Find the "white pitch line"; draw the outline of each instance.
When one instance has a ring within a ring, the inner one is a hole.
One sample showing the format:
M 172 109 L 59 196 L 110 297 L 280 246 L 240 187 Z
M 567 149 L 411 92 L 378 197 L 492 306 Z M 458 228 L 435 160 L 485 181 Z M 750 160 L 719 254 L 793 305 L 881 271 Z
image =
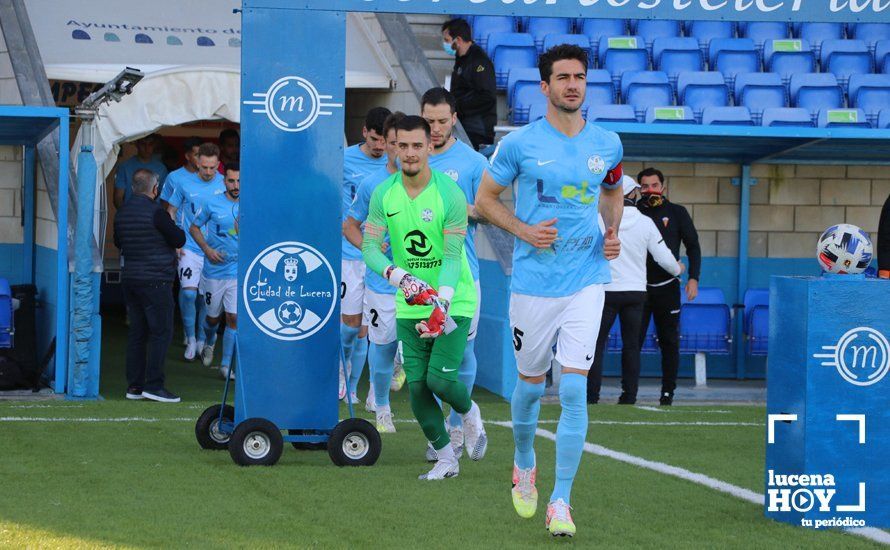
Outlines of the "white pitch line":
M 763 423 L 735 422 L 711 422 L 697 421 L 691 422 L 669 421 L 660 422 L 654 421 L 623 421 L 593 420 L 588 423 L 594 425 L 644 426 L 733 426 L 756 427 L 764 427 Z M 542 424 L 549 425 L 558 424 L 558 420 L 539 420 L 537 424 Z M 485 419 L 484 422 L 499 425 L 509 424 L 509 421 L 498 421 Z M 412 419 L 395 419 L 394 422 L 399 423 L 417 423 Z
M 651 406 L 637 405 L 636 408 L 643 410 L 662 413 L 667 412 L 665 409 L 660 408 Z
M 87 423 L 111 423 L 134 422 L 142 422 L 149 423 L 169 421 L 193 421 L 196 419 L 190 418 L 159 418 L 137 417 L 107 417 L 105 418 L 97 417 L 0 417 L 0 422 L 19 422 L 58 423 L 70 422 Z
M 764 495 L 705 475 L 657 461 L 649 460 L 594 444 L 585 442 L 584 450 L 589 453 L 605 457 L 696 483 L 758 505 L 764 505 Z M 852 528 L 845 531 L 884 544 L 890 544 L 890 533 L 876 528 Z M 556 435 L 552 432 L 538 428 L 535 434 L 556 442 Z M 512 422 L 489 421 L 488 423 L 512 429 Z

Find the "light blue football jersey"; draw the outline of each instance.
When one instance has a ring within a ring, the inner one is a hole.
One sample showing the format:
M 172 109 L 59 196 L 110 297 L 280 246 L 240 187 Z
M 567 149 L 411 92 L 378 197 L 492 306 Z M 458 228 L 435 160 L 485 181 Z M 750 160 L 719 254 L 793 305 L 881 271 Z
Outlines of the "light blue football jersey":
M 132 190 L 133 176 L 138 169 L 146 169 L 155 173 L 158 177 L 158 181 L 159 189 L 163 192 L 167 175 L 167 169 L 163 163 L 154 158 L 145 163 L 136 156 L 132 156 L 118 166 L 115 178 L 115 188 L 124 190 L 124 203 L 128 200 L 132 194 Z
M 368 215 L 370 199 L 376 187 L 391 175 L 389 169 L 385 166 L 367 177 L 360 183 L 354 200 L 347 215 L 362 223 L 367 219 Z M 378 294 L 394 294 L 397 289 L 389 284 L 388 281 L 368 267 L 365 276 L 365 284 L 367 289 Z M 387 250 L 386 256 L 392 260 L 392 252 Z M 388 235 L 385 242 L 389 242 Z
M 208 245 L 223 256 L 223 263 L 214 263 L 205 257 L 203 271 L 203 277 L 210 279 L 237 279 L 239 231 L 238 222 L 240 203 L 229 199 L 226 193 L 218 195 L 214 195 L 200 205 L 199 209 L 194 218 L 193 223 L 203 229 Z
M 183 181 L 192 180 L 198 180 L 199 178 L 196 172 L 191 172 L 182 167 L 168 174 L 164 185 L 160 195 L 160 199 L 169 203 L 176 190 L 181 186 Z
M 498 185 L 509 186 L 516 180 L 514 201 L 516 218 L 529 225 L 555 218 L 559 237 L 551 248 L 539 249 L 519 239 L 515 239 L 511 290 L 516 293 L 544 297 L 558 297 L 569 296 L 592 284 L 608 283 L 611 279 L 608 263 L 603 254 L 603 236 L 598 226 L 598 205 L 601 186 L 606 173 L 622 161 L 623 147 L 617 134 L 588 122 L 578 135 L 571 138 L 556 130 L 546 119 L 542 118 L 506 136 L 500 143 L 491 160 L 490 174 Z
M 446 152 L 438 155 L 430 155 L 429 160 L 430 167 L 444 173 L 454 180 L 464 193 L 468 204 L 474 205 L 477 192 L 484 172 L 488 167 L 488 162 L 485 157 L 458 139 Z M 475 249 L 474 241 L 477 223 L 470 221 L 468 225 L 465 246 L 468 261 L 470 266 L 474 281 L 479 281 L 479 264 Z
M 374 172 L 386 166 L 387 162 L 386 154 L 377 159 L 371 157 L 362 152 L 360 144 L 345 148 L 344 155 L 341 221 L 345 220 L 362 180 Z M 361 251 L 350 243 L 343 236 L 342 241 L 342 260 L 362 260 Z
M 191 236 L 189 230 L 194 218 L 202 204 L 214 196 L 225 193 L 225 188 L 223 176 L 217 173 L 211 182 L 205 182 L 199 178 L 183 180 L 170 199 L 169 203 L 176 208 L 178 221 L 186 234 L 186 241 L 185 248 L 203 256 L 203 252 Z M 206 230 L 204 233 L 206 238 Z

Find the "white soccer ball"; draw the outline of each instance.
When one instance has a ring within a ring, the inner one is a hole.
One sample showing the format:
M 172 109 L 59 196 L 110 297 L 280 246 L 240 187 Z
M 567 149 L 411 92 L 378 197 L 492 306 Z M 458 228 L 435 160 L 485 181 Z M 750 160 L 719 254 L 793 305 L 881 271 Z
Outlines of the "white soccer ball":
M 817 250 L 817 259 L 823 270 L 830 273 L 845 274 L 858 274 L 863 272 L 872 260 L 873 246 L 868 234 L 858 227 L 851 224 L 839 224 L 830 227 L 823 232 L 818 241 Z

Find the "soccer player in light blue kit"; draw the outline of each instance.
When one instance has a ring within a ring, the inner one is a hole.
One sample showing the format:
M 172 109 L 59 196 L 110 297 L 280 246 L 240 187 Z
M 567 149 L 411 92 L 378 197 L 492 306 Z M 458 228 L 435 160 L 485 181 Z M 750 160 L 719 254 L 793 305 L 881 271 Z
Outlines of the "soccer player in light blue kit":
M 185 181 L 200 181 L 197 173 L 198 169 L 196 163 L 198 149 L 203 142 L 201 138 L 195 136 L 185 139 L 183 146 L 184 165 L 168 174 L 160 195 L 160 200 L 166 209 L 170 210 L 169 204 L 172 197 Z M 179 211 L 174 217 L 176 223 L 188 233 L 188 228 L 184 227 L 183 212 Z M 183 316 L 183 326 L 184 334 L 183 345 L 188 347 L 188 335 L 186 331 L 187 324 Z M 178 303 L 185 299 L 184 290 L 180 286 L 178 298 Z M 195 323 L 194 318 L 190 323 L 193 328 Z M 184 315 L 182 306 L 179 312 Z M 191 311 L 197 311 L 194 306 Z
M 223 377 L 235 378 L 230 366 L 237 333 L 237 280 L 239 233 L 240 168 L 237 162 L 230 162 L 225 168 L 225 194 L 214 195 L 201 205 L 190 226 L 190 235 L 203 251 L 205 260 L 202 275 L 203 292 L 207 311 L 204 326 L 206 342 L 215 336 L 223 311 L 225 312 L 226 326 L 224 333 L 220 372 Z
M 433 151 L 429 158 L 429 167 L 444 173 L 454 180 L 466 196 L 468 207 L 468 223 L 465 250 L 476 287 L 477 303 L 481 304 L 481 289 L 479 281 L 479 264 L 475 249 L 474 237 L 477 225 L 481 220 L 474 207 L 477 191 L 488 164 L 486 158 L 453 135 L 453 129 L 457 122 L 457 103 L 455 97 L 444 88 L 438 87 L 426 91 L 421 100 L 421 116 L 430 124 Z M 474 347 L 481 307 L 477 306 L 476 312 L 472 319 L 463 359 L 459 371 L 459 379 L 467 388 L 471 396 L 477 373 L 477 363 Z M 458 458 L 462 456 L 464 445 L 464 437 L 461 415 L 452 410 L 448 418 L 448 425 L 452 448 Z M 467 450 L 468 455 L 474 460 L 482 460 L 487 447 L 487 436 L 483 430 L 476 440 L 476 448 Z M 438 457 L 432 446 L 427 444 L 427 461 L 436 461 Z
M 155 138 L 152 134 L 136 140 L 137 154 L 131 157 L 119 165 L 116 172 L 113 203 L 117 209 L 132 195 L 133 176 L 138 169 L 148 169 L 157 175 L 162 191 L 165 184 L 165 179 L 167 175 L 167 169 L 163 163 L 153 157 L 155 142 Z
M 393 383 L 398 344 L 396 332 L 396 313 L 395 294 L 398 289 L 390 285 L 388 281 L 370 269 L 365 269 L 364 325 L 368 327 L 369 350 L 368 361 L 371 373 L 371 392 L 368 399 L 368 409 L 373 408 L 376 415 L 376 426 L 379 433 L 396 433 L 389 396 L 391 389 L 399 389 L 406 379 L 403 370 L 397 383 Z M 387 164 L 364 179 L 360 184 L 343 226 L 343 236 L 359 249 L 363 242 L 362 225 L 368 216 L 371 197 L 375 189 L 398 169 L 398 144 L 396 126 L 405 116 L 402 112 L 396 112 L 387 117 L 383 126 L 383 134 L 386 140 Z M 391 258 L 391 252 L 383 250 Z
M 219 149 L 214 143 L 204 143 L 199 147 L 197 157 L 198 179 L 184 179 L 170 198 L 168 210 L 175 220 L 180 220 L 180 225 L 186 233 L 186 243 L 180 254 L 179 265 L 180 294 L 179 301 L 187 342 L 184 358 L 191 362 L 199 350 L 205 367 L 211 365 L 216 337 L 215 331 L 211 340 L 205 340 L 205 330 L 201 330 L 196 339 L 196 323 L 203 328 L 206 323 L 206 305 L 203 299 L 198 302 L 198 308 L 196 313 L 196 299 L 198 295 L 204 266 L 204 253 L 190 234 L 190 228 L 195 216 L 203 203 L 216 195 L 222 195 L 225 191 L 223 177 L 217 170 L 219 162 Z
M 362 325 L 364 294 L 365 288 L 364 284 L 365 266 L 360 249 L 356 248 L 344 237 L 342 241 L 341 286 L 340 292 L 341 304 L 341 343 L 344 357 L 350 372 L 348 380 L 344 379 L 342 369 L 340 369 L 340 386 L 339 397 L 344 399 L 346 391 L 350 391 L 352 403 L 357 401 L 356 388 L 366 360 L 368 350 L 367 337 L 367 327 Z M 347 148 L 344 152 L 344 156 L 341 222 L 345 221 L 359 186 L 364 178 L 386 166 L 387 162 L 383 132 L 383 123 L 391 113 L 387 108 L 375 107 L 368 111 L 363 129 L 364 142 Z
M 499 144 L 477 195 L 476 206 L 485 218 L 515 235 L 511 289 L 510 318 L 519 377 L 511 401 L 515 449 L 512 495 L 515 511 L 523 518 L 533 517 L 537 506 L 536 465 L 533 443 L 547 373 L 553 357 L 552 346 L 556 343 L 556 360 L 562 368 L 558 392 L 562 409 L 556 436 L 556 477 L 544 523 L 552 535 L 573 536 L 576 529 L 570 513 L 570 492 L 581 458 L 587 430 L 586 377 L 593 361 L 605 295 L 603 285 L 611 280 L 607 260 L 616 258 L 621 250 L 617 232 L 624 208 L 621 187 L 623 148 L 618 135 L 583 120 L 580 109 L 584 101 L 588 60 L 586 51 L 575 45 L 563 45 L 553 47 L 540 57 L 541 92 L 548 98 L 547 116 L 506 136 Z M 499 195 L 515 182 L 515 215 L 499 201 Z M 602 216 L 606 230 L 605 237 L 598 227 L 598 211 Z

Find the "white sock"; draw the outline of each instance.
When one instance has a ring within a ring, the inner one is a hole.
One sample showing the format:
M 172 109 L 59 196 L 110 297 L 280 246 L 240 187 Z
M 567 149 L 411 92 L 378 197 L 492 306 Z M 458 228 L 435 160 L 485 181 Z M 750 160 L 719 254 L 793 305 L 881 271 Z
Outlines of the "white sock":
M 376 414 L 379 416 L 385 414 L 391 414 L 390 407 L 389 405 L 378 405 L 376 409 Z

